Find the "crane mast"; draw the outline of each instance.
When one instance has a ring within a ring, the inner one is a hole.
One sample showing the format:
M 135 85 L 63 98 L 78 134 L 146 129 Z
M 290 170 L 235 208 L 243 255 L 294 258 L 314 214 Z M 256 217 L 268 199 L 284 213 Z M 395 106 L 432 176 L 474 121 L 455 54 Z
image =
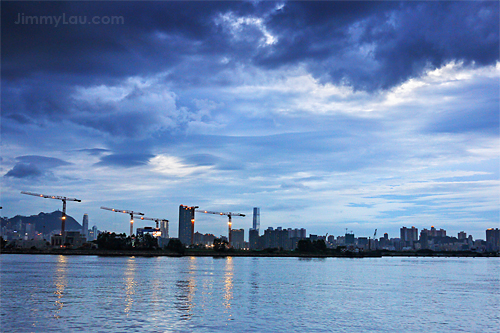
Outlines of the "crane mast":
M 228 236 L 229 244 L 231 244 L 232 236 L 231 237 L 232 225 L 232 216 L 239 216 L 243 217 L 245 216 L 244 214 L 228 212 L 218 212 L 203 210 L 195 210 L 198 212 L 210 214 L 220 215 L 223 216 L 223 215 L 228 216 Z
M 373 240 L 372 240 L 369 237 L 369 249 L 370 251 L 372 247 L 371 243 L 372 245 L 372 241 L 373 241 L 373 244 L 375 244 L 376 235 L 377 233 L 377 229 L 375 229 L 373 236 Z
M 131 219 L 130 222 L 130 235 L 131 237 L 133 235 L 133 231 L 134 215 L 144 216 L 144 213 L 134 211 L 126 210 L 121 210 L 112 208 L 104 207 L 99 207 L 102 209 L 120 213 L 130 214 Z
M 66 202 L 68 201 L 72 201 L 81 202 L 81 200 L 79 199 L 62 196 L 48 195 L 30 192 L 25 191 L 21 191 L 21 194 L 23 194 L 35 196 L 45 198 L 53 199 L 57 200 L 61 200 L 63 204 L 63 208 L 61 222 L 61 234 L 63 238 L 63 245 L 65 242 L 65 231 L 66 209 Z

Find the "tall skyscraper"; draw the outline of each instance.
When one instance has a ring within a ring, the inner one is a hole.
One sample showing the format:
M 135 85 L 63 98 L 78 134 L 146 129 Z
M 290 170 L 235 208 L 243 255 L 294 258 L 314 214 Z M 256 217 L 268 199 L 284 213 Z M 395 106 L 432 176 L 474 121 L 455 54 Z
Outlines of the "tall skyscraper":
M 89 241 L 88 228 L 88 223 L 89 221 L 88 214 L 84 214 L 83 217 L 82 227 L 82 231 L 81 233 L 85 238 L 88 242 Z
M 180 205 L 179 210 L 179 229 L 178 233 L 179 239 L 184 245 L 189 245 L 193 244 L 194 238 L 194 230 L 195 214 L 195 210 L 199 206 L 188 207 L 190 206 Z
M 259 231 L 260 227 L 260 208 L 256 207 L 254 207 L 253 210 L 253 229 Z

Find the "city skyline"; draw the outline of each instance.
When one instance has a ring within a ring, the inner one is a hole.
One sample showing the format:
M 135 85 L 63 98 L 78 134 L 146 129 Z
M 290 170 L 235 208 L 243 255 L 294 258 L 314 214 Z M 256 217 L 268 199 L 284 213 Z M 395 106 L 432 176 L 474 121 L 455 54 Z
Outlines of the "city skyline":
M 138 5 L 132 2 L 94 3 L 76 2 L 2 2 L 2 70 L 2 154 L 0 170 L 2 216 L 29 215 L 61 209 L 60 202 L 20 195 L 24 191 L 80 198 L 82 202 L 68 204 L 67 214 L 80 217 L 87 213 L 93 226 L 128 234 L 129 220 L 125 214 L 111 214 L 98 208 L 103 206 L 141 212 L 170 220 L 170 235 L 178 235 L 178 204 L 216 211 L 245 213 L 248 217 L 233 219 L 233 229 L 251 228 L 253 207 L 261 208 L 260 227 L 305 228 L 316 234 L 340 234 L 347 228 L 368 236 L 377 228 L 398 236 L 401 226 L 439 227 L 455 235 L 463 230 L 475 238 L 484 238 L 484 229 L 500 227 L 499 77 L 499 2 L 406 2 L 155 2 Z M 196 214 L 196 232 L 227 235 L 227 221 L 217 216 Z M 102 24 L 51 24 L 40 17 L 64 17 L 99 17 Z M 106 23 L 111 16 L 122 19 Z
M 282 230 L 292 232 L 291 237 L 325 239 L 333 237 L 340 238 L 349 235 L 354 239 L 362 238 L 367 239 L 398 239 L 404 242 L 414 242 L 419 240 L 423 232 L 433 237 L 447 237 L 456 238 L 459 240 L 472 237 L 473 240 L 486 241 L 488 232 L 492 230 L 498 230 L 498 228 L 488 228 L 483 231 L 483 237 L 475 237 L 466 230 L 461 230 L 457 232 L 446 230 L 442 228 L 437 229 L 433 226 L 401 226 L 397 234 L 390 234 L 385 230 L 375 229 L 374 235 L 360 233 L 356 230 L 349 230 L 346 228 L 343 233 L 333 234 L 328 232 L 325 234 L 319 234 L 312 230 L 307 230 L 304 228 L 291 228 L 285 225 L 278 225 L 277 227 L 265 226 L 261 229 L 256 229 L 252 226 L 247 228 L 243 227 L 232 230 L 238 232 L 243 232 L 244 236 L 242 236 L 245 242 L 252 243 L 252 233 L 257 237 L 263 236 L 268 230 Z M 178 238 L 186 245 L 193 244 L 197 244 L 196 235 L 208 235 L 228 239 L 227 230 L 225 234 L 217 234 L 210 231 L 206 232 L 201 232 L 196 229 L 196 225 L 193 220 L 194 207 L 180 205 L 179 210 L 179 225 L 185 225 L 180 230 L 184 229 L 182 235 L 173 235 L 169 234 L 169 226 L 172 221 L 148 218 L 144 220 L 139 216 L 135 216 L 137 217 L 133 234 L 137 236 L 140 228 L 142 234 L 143 230 L 151 229 L 161 231 L 155 237 Z M 71 227 L 70 232 L 81 231 L 82 235 L 88 239 L 89 232 L 96 236 L 98 227 L 95 224 L 92 229 L 88 229 L 88 222 L 89 218 L 88 214 L 84 214 L 79 228 Z M 12 217 L 11 219 L 26 217 L 30 222 L 22 222 L 21 218 L 17 223 L 23 223 L 27 225 L 35 231 L 41 232 L 39 224 L 35 227 L 30 219 L 39 215 L 21 216 Z M 103 232 L 108 233 L 121 233 L 114 230 L 99 230 L 99 233 Z M 46 235 L 51 235 L 60 231 L 56 229 L 47 232 Z M 48 214 L 53 214 L 62 211 L 57 210 L 51 213 L 40 212 L 41 215 Z M 158 229 L 154 228 L 156 220 L 159 222 Z M 78 219 L 68 215 L 78 224 Z M 254 207 L 257 211 L 260 217 L 260 209 Z M 299 230 L 301 236 L 294 236 Z M 378 230 L 378 237 L 375 236 Z M 45 229 L 45 225 L 41 228 Z

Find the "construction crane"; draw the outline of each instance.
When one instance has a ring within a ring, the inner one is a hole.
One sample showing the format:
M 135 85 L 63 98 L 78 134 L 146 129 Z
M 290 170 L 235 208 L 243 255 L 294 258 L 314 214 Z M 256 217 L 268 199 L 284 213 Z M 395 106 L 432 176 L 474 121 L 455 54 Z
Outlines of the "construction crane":
M 140 220 L 148 220 L 155 221 L 156 223 L 156 227 L 158 230 L 159 226 L 159 222 L 165 222 L 166 224 L 165 236 L 163 233 L 161 237 L 168 238 L 169 232 L 169 220 L 165 219 L 156 218 L 152 218 L 143 216 L 141 216 Z
M 68 201 L 72 201 L 81 202 L 81 200 L 74 198 L 70 198 L 62 196 L 47 195 L 29 192 L 23 191 L 21 191 L 21 194 L 23 194 L 35 196 L 45 198 L 60 200 L 62 200 L 63 204 L 62 218 L 61 227 L 61 234 L 63 238 L 63 243 L 64 245 L 65 230 L 66 210 L 66 202 Z
M 375 244 L 376 235 L 377 231 L 377 229 L 375 229 L 373 236 L 373 243 Z M 369 237 L 369 250 L 371 250 L 371 240 Z
M 226 213 L 222 212 L 218 212 L 203 210 L 195 210 L 198 212 L 210 214 L 214 214 L 224 216 L 222 215 L 228 216 L 228 236 L 229 244 L 231 244 L 231 239 L 232 221 L 232 216 L 239 216 L 243 217 L 245 216 L 244 214 L 228 212 Z
M 131 237 L 133 235 L 133 231 L 134 215 L 142 216 L 145 214 L 143 213 L 134 211 L 126 210 L 120 210 L 112 208 L 104 207 L 99 207 L 102 209 L 120 213 L 130 214 L 131 219 L 130 222 L 130 235 Z

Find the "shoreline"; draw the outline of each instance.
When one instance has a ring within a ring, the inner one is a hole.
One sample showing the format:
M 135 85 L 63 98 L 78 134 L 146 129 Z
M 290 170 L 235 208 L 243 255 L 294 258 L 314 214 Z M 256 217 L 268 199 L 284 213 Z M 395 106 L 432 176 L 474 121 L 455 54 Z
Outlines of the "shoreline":
M 371 258 L 394 257 L 500 257 L 499 253 L 495 253 L 447 252 L 419 253 L 415 252 L 384 252 L 346 253 L 293 253 L 287 252 L 283 253 L 253 252 L 209 252 L 187 251 L 183 254 L 171 252 L 157 251 L 121 251 L 99 250 L 61 249 L 38 250 L 26 249 L 2 249 L 0 254 L 21 254 L 44 255 L 70 255 L 93 256 L 122 257 L 129 257 L 133 256 L 140 257 L 233 257 L 279 257 L 312 258 Z

